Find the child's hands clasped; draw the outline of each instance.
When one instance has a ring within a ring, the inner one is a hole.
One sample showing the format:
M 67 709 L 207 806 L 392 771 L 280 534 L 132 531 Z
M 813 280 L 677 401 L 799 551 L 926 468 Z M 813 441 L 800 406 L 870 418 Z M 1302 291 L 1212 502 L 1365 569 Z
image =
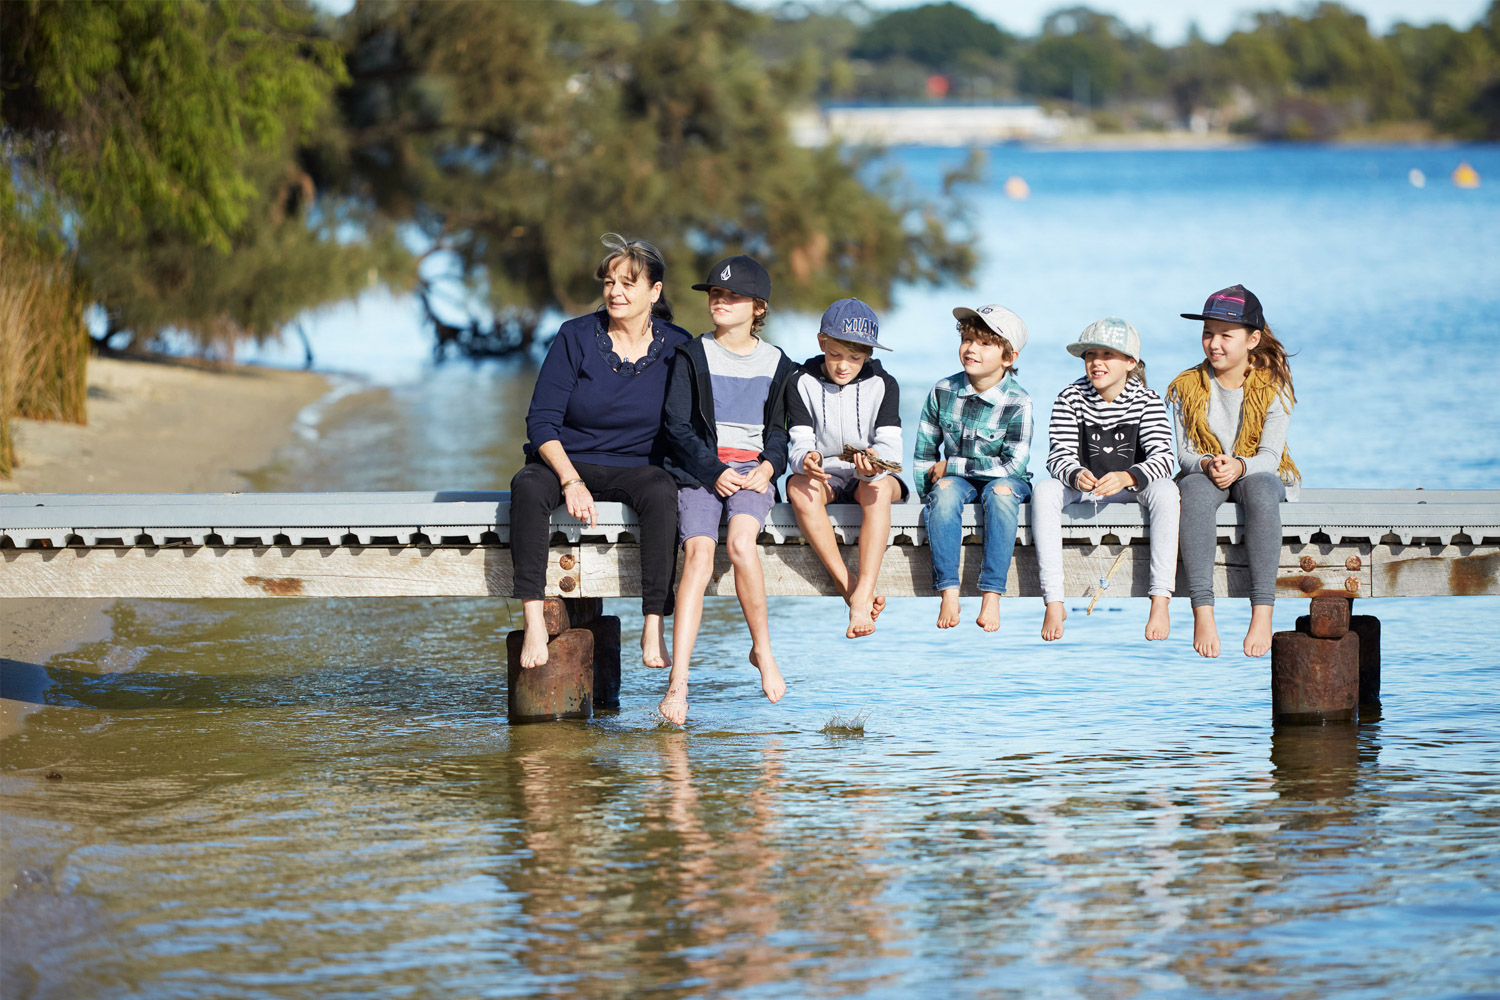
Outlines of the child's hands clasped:
M 775 469 L 768 461 L 762 461 L 743 478 L 740 488 L 760 493 L 767 493 Z
M 1221 454 L 1210 458 L 1203 469 L 1218 489 L 1226 489 L 1235 481 L 1244 475 L 1246 468 L 1244 461 L 1240 458 Z
M 717 479 L 714 487 L 719 496 L 727 498 L 746 486 L 746 477 L 732 468 L 726 468 Z
M 1127 471 L 1115 471 L 1096 478 L 1085 470 L 1080 475 L 1080 488 L 1085 475 L 1093 482 L 1085 491 L 1100 497 L 1107 497 L 1112 496 L 1127 488 L 1135 486 L 1136 481 L 1133 475 Z

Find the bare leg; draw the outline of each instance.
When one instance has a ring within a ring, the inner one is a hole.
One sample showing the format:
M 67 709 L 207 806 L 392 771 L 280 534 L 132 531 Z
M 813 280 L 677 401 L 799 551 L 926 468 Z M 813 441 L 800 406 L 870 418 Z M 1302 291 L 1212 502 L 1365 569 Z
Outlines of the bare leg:
M 855 492 L 862 509 L 862 524 L 859 541 L 859 574 L 850 596 L 850 618 L 845 637 L 852 638 L 868 635 L 875 631 L 875 604 L 878 599 L 883 608 L 884 598 L 876 598 L 874 592 L 885 550 L 888 546 L 891 517 L 891 502 L 899 493 L 899 487 L 888 477 L 874 482 L 861 484 Z
M 752 649 L 748 659 L 761 673 L 763 691 L 770 702 L 778 702 L 785 692 L 786 686 L 771 650 L 764 579 L 756 542 L 760 529 L 760 523 L 751 515 L 737 514 L 730 518 L 727 533 L 727 549 L 734 569 L 736 591 L 752 640 Z
M 937 627 L 941 629 L 949 629 L 958 625 L 961 617 L 961 608 L 958 588 L 941 590 L 941 601 L 939 615 L 937 621 Z
M 794 509 L 794 515 L 805 540 L 828 572 L 840 594 L 847 602 L 851 587 L 850 574 L 839 549 L 836 535 L 825 506 L 832 500 L 832 492 L 826 485 L 802 473 L 789 478 L 787 482 L 787 496 Z
M 1170 634 L 1170 614 L 1169 610 L 1170 598 L 1162 595 L 1150 595 L 1150 610 L 1144 636 L 1148 640 L 1166 640 Z
M 702 616 L 704 594 L 712 574 L 715 539 L 704 536 L 695 536 L 684 541 L 685 556 L 683 570 L 677 593 L 672 646 L 672 665 L 666 692 L 658 707 L 658 713 L 675 724 L 682 725 L 686 719 L 689 666 Z
M 665 639 L 663 616 L 659 614 L 645 615 L 641 641 L 643 662 L 645 666 L 658 669 L 667 667 L 671 658 Z
M 1250 624 L 1244 640 L 1243 648 L 1246 656 L 1260 657 L 1270 650 L 1272 643 L 1272 605 L 1252 605 Z
M 1060 601 L 1053 601 L 1045 604 L 1044 620 L 1041 631 L 1041 637 L 1046 641 L 1053 641 L 1063 637 L 1065 629 L 1064 622 L 1067 617 L 1065 605 Z
M 1220 650 L 1220 642 L 1215 622 L 1213 605 L 1201 605 L 1193 608 L 1194 622 L 1193 648 L 1202 656 L 1211 658 L 1218 657 Z
M 523 601 L 524 633 L 520 662 L 521 668 L 530 669 L 545 665 L 548 660 L 548 637 L 545 625 L 542 599 Z
M 992 591 L 981 591 L 981 609 L 975 623 L 986 632 L 993 632 L 998 630 L 1000 626 L 1000 594 Z

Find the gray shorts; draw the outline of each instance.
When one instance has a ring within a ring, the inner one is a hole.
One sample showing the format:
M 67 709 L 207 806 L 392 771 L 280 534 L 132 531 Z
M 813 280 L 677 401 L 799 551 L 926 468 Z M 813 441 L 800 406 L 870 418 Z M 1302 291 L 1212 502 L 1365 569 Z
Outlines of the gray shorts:
M 691 537 L 705 536 L 718 541 L 720 523 L 738 514 L 746 514 L 754 517 L 762 528 L 775 500 L 775 493 L 769 489 L 764 494 L 746 490 L 738 491 L 727 498 L 720 497 L 715 491 L 699 486 L 679 487 L 678 498 L 679 530 L 679 545 Z
M 833 498 L 829 504 L 857 504 L 856 491 L 864 480 L 854 477 L 844 480 L 833 478 L 828 484 L 833 493 Z M 900 488 L 900 496 L 893 502 L 904 502 L 908 499 L 909 491 L 906 483 L 898 477 L 888 477 L 894 478 Z

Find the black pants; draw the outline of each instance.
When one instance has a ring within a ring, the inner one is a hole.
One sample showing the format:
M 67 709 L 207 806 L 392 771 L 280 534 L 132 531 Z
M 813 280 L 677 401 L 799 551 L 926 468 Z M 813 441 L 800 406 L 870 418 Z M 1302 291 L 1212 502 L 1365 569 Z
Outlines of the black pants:
M 669 615 L 673 612 L 678 522 L 676 482 L 668 472 L 657 466 L 621 467 L 575 463 L 575 469 L 596 501 L 625 503 L 637 513 L 640 523 L 640 553 L 643 614 Z M 544 461 L 530 460 L 511 480 L 510 521 L 514 582 L 513 597 L 522 600 L 538 600 L 544 597 L 551 513 L 563 503 L 559 477 Z

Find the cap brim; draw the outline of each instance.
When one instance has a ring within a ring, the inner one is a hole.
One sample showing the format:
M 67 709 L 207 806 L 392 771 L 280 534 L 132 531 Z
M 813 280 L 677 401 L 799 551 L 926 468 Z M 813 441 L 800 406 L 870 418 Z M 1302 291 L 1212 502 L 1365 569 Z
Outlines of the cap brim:
M 1181 317 L 1192 320 L 1204 321 L 1216 318 L 1200 314 L 1180 314 Z
M 952 309 L 953 318 L 961 320 L 970 317 L 982 319 L 981 315 L 976 310 L 966 307 L 956 307 Z
M 691 286 L 692 290 L 707 291 L 715 287 L 724 287 L 706 283 L 696 283 Z

